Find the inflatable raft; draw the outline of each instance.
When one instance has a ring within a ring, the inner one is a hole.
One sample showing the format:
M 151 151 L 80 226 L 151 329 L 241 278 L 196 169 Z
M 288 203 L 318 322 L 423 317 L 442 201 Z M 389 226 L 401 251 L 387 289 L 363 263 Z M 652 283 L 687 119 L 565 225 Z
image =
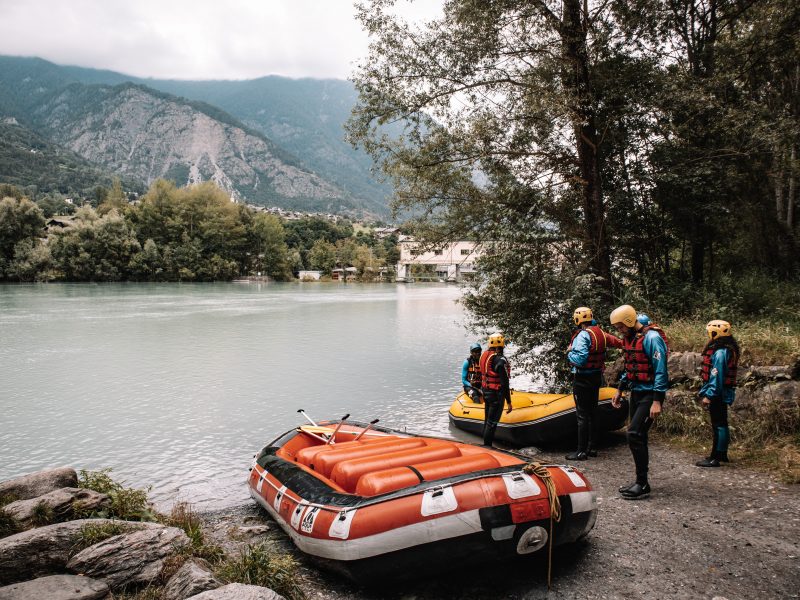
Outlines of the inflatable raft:
M 464 564 L 538 552 L 548 546 L 551 530 L 553 545 L 575 542 L 590 532 L 596 520 L 596 495 L 587 479 L 577 470 L 567 466 L 537 466 L 534 473 L 523 457 L 512 453 L 439 438 L 413 435 L 384 428 L 372 429 L 358 422 L 334 421 L 299 427 L 276 439 L 256 455 L 248 480 L 251 496 L 279 523 L 300 550 L 325 562 L 359 582 L 368 583 L 387 577 L 407 577 Z
M 517 447 L 559 444 L 567 446 L 573 445 L 577 439 L 577 422 L 573 394 L 543 394 L 511 390 L 512 410 L 509 414 L 504 407 L 501 419 L 496 430 L 495 439 Z M 467 394 L 461 393 L 454 401 L 449 410 L 449 421 L 459 429 L 482 436 L 484 417 L 484 405 L 473 401 Z M 622 427 L 628 415 L 627 404 L 623 401 L 623 406 L 619 409 L 614 409 L 611 405 L 611 399 L 617 390 L 613 388 L 605 387 L 600 389 L 597 423 L 598 431 L 615 431 Z

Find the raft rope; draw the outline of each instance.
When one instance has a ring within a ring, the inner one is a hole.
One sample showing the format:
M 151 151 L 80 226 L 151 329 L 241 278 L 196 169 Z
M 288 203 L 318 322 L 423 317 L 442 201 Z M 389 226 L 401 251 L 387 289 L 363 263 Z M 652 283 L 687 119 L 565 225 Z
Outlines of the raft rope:
M 561 507 L 556 488 L 551 475 L 547 467 L 538 462 L 532 462 L 525 465 L 521 471 L 529 475 L 534 474 L 543 482 L 547 491 L 550 511 L 550 518 L 548 540 L 548 565 L 547 578 L 548 590 L 551 586 L 552 556 L 553 538 L 553 522 L 560 522 L 561 516 Z

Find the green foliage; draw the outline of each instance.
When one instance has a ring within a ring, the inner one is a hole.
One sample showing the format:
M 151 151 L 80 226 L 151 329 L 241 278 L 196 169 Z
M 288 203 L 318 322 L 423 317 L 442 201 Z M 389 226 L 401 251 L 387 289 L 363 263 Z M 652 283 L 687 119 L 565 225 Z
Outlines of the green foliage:
M 216 572 L 224 580 L 230 583 L 239 583 L 267 587 L 290 600 L 303 600 L 305 596 L 300 586 L 300 575 L 297 561 L 291 556 L 278 551 L 268 543 L 263 543 L 255 546 L 249 546 L 237 557 L 229 558 L 218 567 Z
M 98 523 L 92 523 L 83 525 L 77 534 L 70 549 L 70 555 L 74 556 L 84 549 L 110 538 L 130 531 L 130 527 L 123 522 Z
M 55 522 L 55 515 L 51 506 L 42 501 L 37 503 L 33 508 L 31 520 L 35 526 L 42 526 L 51 524 Z
M 12 535 L 21 531 L 21 527 L 14 517 L 10 514 L 0 505 L 0 538 L 6 537 Z
M 93 490 L 108 495 L 111 500 L 111 507 L 107 513 L 99 513 L 95 516 L 114 518 L 133 521 L 153 521 L 157 518 L 148 500 L 149 489 L 143 489 L 128 488 L 112 479 L 109 475 L 112 469 L 102 469 L 98 471 L 80 470 L 79 475 L 79 487 Z
M 201 519 L 194 513 L 190 504 L 183 502 L 179 502 L 174 505 L 169 515 L 159 517 L 159 521 L 166 525 L 183 529 L 190 541 L 188 552 L 192 555 L 202 558 L 213 564 L 220 562 L 224 555 L 223 549 L 214 544 L 208 543 L 203 532 Z

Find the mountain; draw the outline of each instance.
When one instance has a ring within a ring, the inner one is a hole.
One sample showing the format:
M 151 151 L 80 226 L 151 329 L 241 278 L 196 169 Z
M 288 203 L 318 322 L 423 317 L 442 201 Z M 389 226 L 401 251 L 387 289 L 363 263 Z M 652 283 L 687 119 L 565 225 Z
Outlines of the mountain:
M 0 122 L 0 182 L 7 183 L 23 188 L 35 187 L 37 192 L 59 192 L 65 194 L 78 192 L 88 197 L 97 185 L 109 187 L 113 181 L 113 176 L 72 151 L 48 141 L 29 129 L 20 125 L 11 117 Z M 133 179 L 122 178 L 126 189 L 143 193 L 145 187 Z
M 390 189 L 373 179 L 369 156 L 345 143 L 343 127 L 357 96 L 351 83 L 337 80 L 291 79 L 274 76 L 245 81 L 177 81 L 134 78 L 109 71 L 60 66 L 35 58 L 0 57 L 0 116 L 14 116 L 44 136 L 111 170 L 150 181 L 153 177 L 166 176 L 182 183 L 210 178 L 249 201 L 291 208 L 386 215 Z

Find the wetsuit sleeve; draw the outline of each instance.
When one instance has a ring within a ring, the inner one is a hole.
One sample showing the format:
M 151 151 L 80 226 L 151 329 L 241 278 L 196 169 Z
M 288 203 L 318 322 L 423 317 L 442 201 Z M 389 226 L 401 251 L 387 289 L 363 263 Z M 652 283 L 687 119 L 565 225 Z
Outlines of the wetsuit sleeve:
M 663 339 L 659 333 L 655 331 L 649 331 L 645 337 L 643 347 L 646 355 L 649 357 L 654 374 L 653 390 L 656 400 L 663 402 L 667 390 L 669 386 L 669 380 L 667 363 L 668 355 L 668 349 Z
M 712 356 L 711 367 L 708 381 L 700 390 L 699 395 L 709 398 L 721 397 L 723 393 L 724 380 L 726 375 L 728 358 L 727 354 L 728 350 L 724 348 L 718 348 Z
M 590 335 L 586 330 L 581 330 L 572 342 L 572 350 L 568 353 L 567 357 L 570 363 L 577 367 L 583 367 L 587 364 L 591 342 Z
M 500 392 L 503 399 L 510 404 L 511 403 L 510 388 L 510 383 L 507 370 L 507 361 L 505 357 L 500 356 L 495 358 L 492 365 L 493 369 L 500 379 L 501 387 Z
M 462 366 L 461 376 L 462 378 L 462 384 L 465 390 L 471 389 L 471 385 L 468 379 L 469 360 L 465 359 Z
M 604 332 L 606 343 L 607 348 L 623 348 L 623 341 L 619 338 L 606 332 Z

